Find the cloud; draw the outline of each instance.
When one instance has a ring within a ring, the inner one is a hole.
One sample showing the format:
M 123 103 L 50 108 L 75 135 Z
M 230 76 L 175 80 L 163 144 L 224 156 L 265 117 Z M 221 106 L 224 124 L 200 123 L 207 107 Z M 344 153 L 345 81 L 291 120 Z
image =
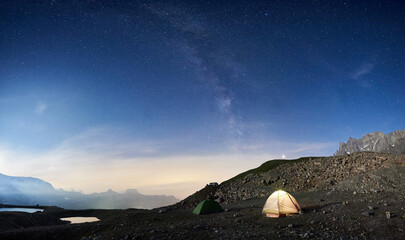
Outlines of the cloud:
M 352 78 L 356 80 L 367 74 L 371 72 L 374 66 L 374 64 L 366 63 L 357 68 L 351 75 L 351 79 Z
M 337 143 L 331 142 L 309 142 L 311 143 L 303 142 L 290 142 L 284 141 L 271 140 L 267 141 L 256 141 L 247 142 L 240 146 L 239 150 L 244 152 L 248 154 L 263 154 L 270 151 L 271 152 L 276 154 L 274 155 L 286 154 L 290 157 L 298 157 L 312 155 L 321 156 L 330 155 L 337 145 Z
M 171 148 L 179 148 L 184 144 L 177 141 L 177 146 L 170 142 L 160 141 L 146 141 L 130 139 L 123 135 L 124 129 L 104 128 L 89 129 L 75 136 L 68 138 L 53 148 L 39 153 L 27 152 L 0 145 L 0 165 L 1 173 L 16 176 L 30 176 L 40 178 L 51 183 L 57 188 L 82 190 L 87 193 L 105 191 L 110 188 L 119 191 L 135 188 L 146 194 L 172 194 L 179 198 L 183 198 L 199 189 L 209 182 L 215 181 L 220 182 L 228 179 L 242 172 L 255 167 L 270 159 L 279 159 L 284 155 L 288 158 L 312 155 L 327 155 L 332 152 L 331 147 L 338 143 L 305 143 L 270 141 L 252 141 L 244 144 L 239 143 L 234 150 L 225 150 L 208 154 L 170 152 Z
M 44 102 L 41 100 L 39 100 L 36 105 L 34 111 L 39 115 L 43 114 L 43 113 L 48 107 L 48 105 Z

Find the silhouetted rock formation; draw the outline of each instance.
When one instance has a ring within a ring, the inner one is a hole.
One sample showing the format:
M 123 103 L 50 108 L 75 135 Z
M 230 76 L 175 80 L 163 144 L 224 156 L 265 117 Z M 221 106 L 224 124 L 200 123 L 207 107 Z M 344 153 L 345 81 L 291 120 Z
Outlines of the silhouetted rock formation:
M 348 143 L 340 143 L 339 150 L 333 156 L 339 156 L 356 152 L 362 152 L 366 151 L 377 152 L 383 152 L 387 153 L 398 154 L 405 153 L 405 129 L 403 130 L 398 130 L 394 132 L 387 134 L 380 132 L 376 132 L 368 134 L 363 137 L 359 139 L 349 138 Z

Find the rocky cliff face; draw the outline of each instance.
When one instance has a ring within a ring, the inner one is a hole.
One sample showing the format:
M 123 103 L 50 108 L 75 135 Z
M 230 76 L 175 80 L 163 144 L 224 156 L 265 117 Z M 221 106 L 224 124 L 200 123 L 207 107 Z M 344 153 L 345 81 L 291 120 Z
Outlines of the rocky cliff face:
M 387 153 L 398 154 L 405 153 L 405 128 L 404 130 L 400 130 L 387 134 L 380 132 L 376 132 L 368 134 L 363 137 L 359 139 L 349 138 L 348 143 L 340 143 L 339 150 L 333 156 L 340 156 L 356 152 L 370 151 L 373 152 L 383 152 Z

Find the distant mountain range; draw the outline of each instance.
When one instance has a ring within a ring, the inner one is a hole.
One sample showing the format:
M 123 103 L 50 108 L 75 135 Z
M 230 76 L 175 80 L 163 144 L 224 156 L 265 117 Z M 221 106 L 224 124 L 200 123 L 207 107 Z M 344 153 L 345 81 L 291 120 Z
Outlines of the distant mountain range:
M 400 154 L 405 153 L 405 128 L 403 131 L 399 130 L 386 134 L 379 132 L 370 133 L 359 139 L 349 138 L 348 143 L 340 143 L 339 150 L 333 156 L 339 156 L 356 152 L 370 151 L 373 152 L 380 152 L 396 154 Z
M 139 208 L 150 209 L 173 204 L 180 201 L 173 196 L 159 195 L 144 195 L 133 189 L 129 189 L 122 193 L 118 193 L 111 190 L 100 193 L 84 194 L 79 192 L 56 189 L 49 183 L 37 178 L 27 177 L 16 177 L 0 174 L 0 204 L 27 205 L 38 205 L 56 206 L 69 209 L 88 209 L 92 208 L 107 209 L 116 209 Z

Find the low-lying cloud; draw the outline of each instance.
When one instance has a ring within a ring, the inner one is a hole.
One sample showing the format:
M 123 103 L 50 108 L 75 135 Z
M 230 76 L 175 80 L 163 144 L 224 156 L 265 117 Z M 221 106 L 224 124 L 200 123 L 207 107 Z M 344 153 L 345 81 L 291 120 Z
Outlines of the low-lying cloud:
M 149 142 L 129 140 L 124 136 L 115 134 L 111 129 L 91 129 L 68 139 L 52 149 L 39 153 L 22 152 L 0 146 L 0 168 L 3 174 L 18 176 L 30 176 L 39 178 L 49 182 L 57 188 L 62 188 L 66 190 L 80 190 L 86 193 L 101 192 L 111 189 L 118 191 L 135 188 L 144 194 L 159 194 L 174 195 L 178 198 L 183 198 L 203 187 L 206 183 L 214 181 L 220 182 L 228 179 L 242 172 L 255 167 L 270 159 L 280 159 L 284 155 L 288 158 L 293 158 L 310 155 L 326 155 L 334 144 L 328 143 L 299 143 L 272 141 L 258 143 L 240 144 L 232 150 L 202 155 L 200 154 L 173 152 L 166 153 L 169 143 L 163 141 Z

